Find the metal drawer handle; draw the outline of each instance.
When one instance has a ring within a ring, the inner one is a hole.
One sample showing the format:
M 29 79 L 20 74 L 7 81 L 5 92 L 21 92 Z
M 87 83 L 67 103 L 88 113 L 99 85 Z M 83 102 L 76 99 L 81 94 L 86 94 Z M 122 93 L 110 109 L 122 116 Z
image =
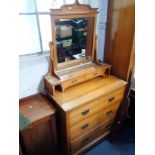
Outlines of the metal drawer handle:
M 115 99 L 114 95 L 113 97 L 111 97 L 107 100 L 110 102 L 111 102 Z
M 89 123 L 88 123 L 84 125 L 80 128 L 82 129 L 86 129 L 89 125 Z
M 88 138 L 84 139 L 81 143 L 82 145 L 86 145 L 90 140 L 90 138 Z
M 77 81 L 78 80 L 73 80 L 72 83 L 76 83 Z
M 109 111 L 105 114 L 109 115 L 112 115 L 113 114 L 112 110 Z
M 84 111 L 80 114 L 84 115 L 87 115 L 88 114 L 90 110 L 88 109 Z
M 111 123 L 109 124 L 105 127 L 105 129 L 109 129 L 110 128 L 112 124 Z

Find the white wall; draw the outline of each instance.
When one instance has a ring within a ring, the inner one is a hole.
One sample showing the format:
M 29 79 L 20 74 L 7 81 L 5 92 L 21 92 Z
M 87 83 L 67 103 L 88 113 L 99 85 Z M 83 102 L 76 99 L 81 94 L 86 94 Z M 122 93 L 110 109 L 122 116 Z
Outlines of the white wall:
M 29 56 L 25 58 L 20 58 L 19 63 L 20 68 L 19 69 L 19 80 L 20 78 L 19 85 L 19 97 L 22 98 L 28 96 L 29 96 L 38 92 L 43 92 L 44 94 L 44 90 L 43 77 L 48 71 L 49 67 L 49 55 L 46 55 L 42 56 Z
M 20 68 L 19 69 L 19 80 L 20 78 L 19 85 L 19 97 L 22 98 L 28 96 L 29 96 L 38 92 L 45 92 L 44 87 L 43 80 L 43 76 L 48 72 L 49 68 L 49 55 L 44 55 L 32 56 L 32 55 L 30 56 L 20 57 L 19 63 Z M 102 14 L 99 14 L 98 19 L 97 28 L 98 26 L 97 34 L 98 32 L 98 42 L 101 44 L 98 44 L 98 50 L 97 57 L 102 60 L 103 60 L 104 50 L 105 31 L 104 29 L 106 20 L 107 18 L 107 8 L 108 0 L 100 0 L 99 2 L 105 5 L 98 4 L 97 1 L 91 1 L 93 7 L 99 7 L 99 11 L 101 12 L 102 10 Z M 99 18 L 101 19 L 103 20 L 99 20 Z M 100 37 L 99 35 L 100 33 Z

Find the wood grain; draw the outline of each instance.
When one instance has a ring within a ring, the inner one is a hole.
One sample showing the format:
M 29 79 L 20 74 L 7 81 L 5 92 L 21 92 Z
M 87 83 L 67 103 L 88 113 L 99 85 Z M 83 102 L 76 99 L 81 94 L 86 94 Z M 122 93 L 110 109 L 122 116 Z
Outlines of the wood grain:
M 32 124 L 36 124 L 38 121 L 42 121 L 41 120 L 46 118 L 55 113 L 55 109 L 54 108 L 51 104 L 46 98 L 39 94 L 35 95 L 34 95 L 30 97 L 20 100 L 19 111 L 20 113 L 30 120 Z
M 56 111 L 49 101 L 45 96 L 40 94 L 36 94 L 36 95 L 31 96 L 20 100 L 19 110 L 20 114 L 24 115 L 28 119 L 31 121 L 31 125 L 29 126 L 21 132 L 22 139 L 22 143 L 25 149 L 26 154 L 29 155 L 35 155 L 33 154 L 40 155 L 44 155 L 42 154 L 51 155 L 55 155 L 57 152 L 57 133 L 56 128 L 55 113 Z
M 135 22 L 135 0 L 124 0 L 126 1 L 118 0 L 110 0 L 109 3 L 108 19 L 107 28 L 106 38 L 105 47 L 105 52 L 104 61 L 112 65 L 112 74 L 126 81 L 128 81 L 130 76 L 131 70 L 130 62 L 131 63 L 133 63 L 134 57 L 134 55 L 132 49 L 134 40 Z M 132 64 L 132 68 L 133 70 L 133 66 Z
M 105 108 L 111 106 L 109 105 L 113 105 L 116 101 L 120 101 L 123 97 L 124 88 L 122 88 L 107 95 L 99 98 L 98 99 L 87 104 L 86 105 L 76 109 L 76 110 L 73 111 L 69 113 L 70 121 L 70 126 L 72 126 L 82 120 L 94 114 L 99 112 L 100 111 L 104 110 Z M 113 99 L 111 102 L 110 99 Z
M 91 101 L 100 97 L 106 95 L 111 92 L 116 90 L 126 85 L 126 82 L 117 78 L 113 76 L 109 76 L 105 78 L 101 77 L 98 77 L 81 84 L 74 86 L 69 89 L 65 89 L 67 90 L 63 93 L 58 91 L 56 91 L 55 96 L 52 96 L 53 98 L 57 103 L 63 110 L 64 111 L 69 111 L 74 110 L 74 109 L 86 104 Z

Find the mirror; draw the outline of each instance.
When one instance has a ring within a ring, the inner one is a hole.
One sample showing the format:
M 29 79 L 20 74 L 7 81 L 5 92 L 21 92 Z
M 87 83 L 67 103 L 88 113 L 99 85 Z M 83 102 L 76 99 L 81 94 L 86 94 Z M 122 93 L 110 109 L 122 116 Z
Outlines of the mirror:
M 91 55 L 93 40 L 94 20 L 95 19 L 88 17 L 90 18 L 81 18 L 59 19 L 55 19 L 56 33 L 56 42 L 57 56 L 57 60 L 58 64 L 74 60 L 81 60 L 82 63 L 86 63 L 92 61 L 91 59 Z
M 57 76 L 57 73 L 63 70 L 74 68 L 80 66 L 84 66 L 92 63 L 95 61 L 96 41 L 96 28 L 97 12 L 98 14 L 97 8 L 90 8 L 92 7 L 86 4 L 81 4 L 77 1 L 76 0 L 74 4 L 63 5 L 60 9 L 51 9 L 50 12 L 51 18 L 52 42 L 49 43 L 50 48 L 51 70 L 52 74 L 59 78 L 59 76 Z

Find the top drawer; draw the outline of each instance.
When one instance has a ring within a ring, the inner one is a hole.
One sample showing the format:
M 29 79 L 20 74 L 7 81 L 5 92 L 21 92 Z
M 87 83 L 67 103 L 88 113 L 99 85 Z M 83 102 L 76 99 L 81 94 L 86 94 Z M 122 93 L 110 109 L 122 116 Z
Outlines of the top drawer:
M 70 126 L 72 126 L 78 122 L 84 119 L 85 118 L 89 117 L 90 115 L 94 114 L 99 111 L 108 106 L 111 105 L 117 101 L 120 101 L 122 99 L 124 91 L 124 87 L 120 89 L 109 94 L 105 96 L 103 96 L 89 103 L 84 106 L 81 107 L 71 112 L 70 111 L 69 117 L 70 122 Z

